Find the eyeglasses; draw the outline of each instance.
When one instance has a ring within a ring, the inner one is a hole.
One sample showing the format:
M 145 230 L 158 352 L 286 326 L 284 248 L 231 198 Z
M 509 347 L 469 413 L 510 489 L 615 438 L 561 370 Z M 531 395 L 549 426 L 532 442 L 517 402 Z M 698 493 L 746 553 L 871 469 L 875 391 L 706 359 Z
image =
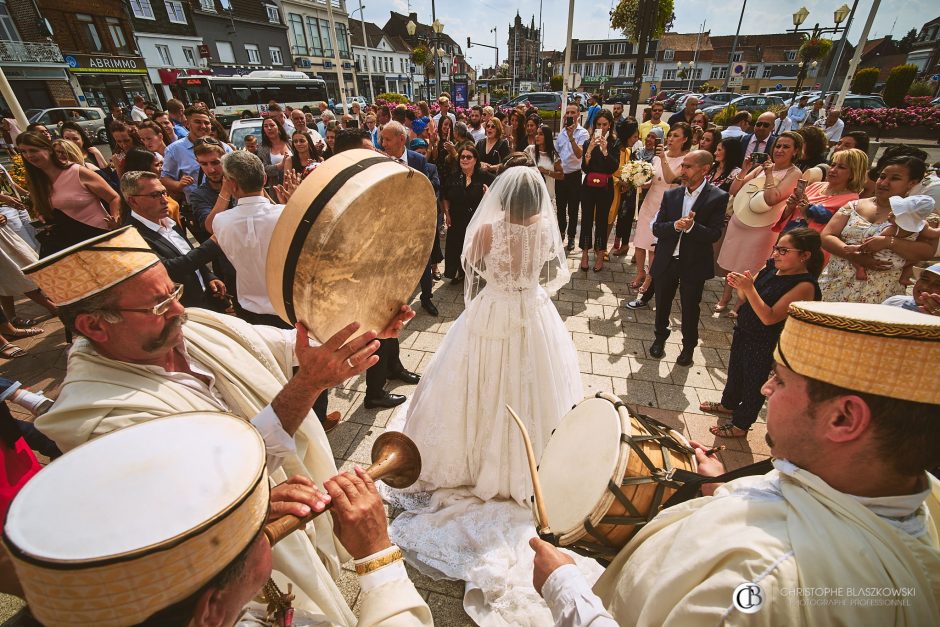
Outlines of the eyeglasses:
M 757 127 L 771 127 L 772 125 L 771 123 L 767 122 L 756 122 L 754 126 Z
M 178 302 L 182 296 L 184 288 L 183 284 L 174 284 L 174 290 L 166 299 L 149 308 L 112 308 L 108 311 L 121 312 L 132 312 L 149 313 L 155 316 L 162 316 L 167 312 L 174 302 Z
M 786 256 L 789 252 L 793 251 L 799 253 L 804 251 L 800 249 L 784 247 L 780 246 L 773 246 L 772 251 L 780 256 Z
M 472 155 L 467 154 L 463 154 L 459 156 L 460 161 L 461 160 L 472 160 L 476 158 Z
M 151 193 L 147 194 L 135 194 L 131 196 L 136 197 L 146 197 L 150 198 L 154 200 L 159 200 L 164 197 L 168 197 L 168 191 L 164 189 L 164 190 Z

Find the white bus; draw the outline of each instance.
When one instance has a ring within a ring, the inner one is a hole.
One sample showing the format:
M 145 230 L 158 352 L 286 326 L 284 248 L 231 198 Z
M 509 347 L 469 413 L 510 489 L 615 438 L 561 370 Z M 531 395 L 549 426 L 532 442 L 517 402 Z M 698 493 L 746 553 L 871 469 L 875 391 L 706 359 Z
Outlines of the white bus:
M 207 103 L 222 123 L 227 126 L 234 120 L 240 118 L 246 110 L 254 117 L 260 117 L 272 99 L 279 104 L 299 108 L 308 105 L 315 109 L 316 102 L 329 100 L 325 80 L 318 78 L 311 78 L 303 72 L 279 71 L 254 71 L 246 76 L 191 76 L 178 79 L 178 85 L 184 94 L 186 105 L 200 100 Z

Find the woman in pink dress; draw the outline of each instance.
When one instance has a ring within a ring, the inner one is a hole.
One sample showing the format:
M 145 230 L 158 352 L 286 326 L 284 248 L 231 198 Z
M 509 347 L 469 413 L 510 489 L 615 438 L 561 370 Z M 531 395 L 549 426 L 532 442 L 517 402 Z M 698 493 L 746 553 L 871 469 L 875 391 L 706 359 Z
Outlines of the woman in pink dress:
M 788 197 L 793 193 L 802 171 L 793 163 L 802 152 L 803 137 L 794 132 L 788 131 L 781 134 L 774 143 L 772 158 L 760 165 L 752 163 L 750 157 L 745 159 L 743 169 L 748 174 L 736 176 L 729 193 L 734 196 L 753 180 L 762 189 L 764 202 L 771 207 L 766 214 L 767 225 L 763 226 L 748 226 L 735 215 L 729 221 L 717 263 L 727 273 L 733 272 L 741 274 L 749 270 L 753 276 L 764 267 L 779 234 L 772 229 L 783 213 Z M 726 285 L 724 294 L 718 305 L 726 304 L 730 301 L 732 288 Z M 729 316 L 736 317 L 736 309 L 743 303 L 739 302 Z
M 630 288 L 644 290 L 649 287 L 646 283 L 648 267 L 652 264 L 652 254 L 656 239 L 653 235 L 651 225 L 659 211 L 664 193 L 668 190 L 677 187 L 675 181 L 681 173 L 680 168 L 683 158 L 690 150 L 692 139 L 691 128 L 686 122 L 679 122 L 671 127 L 665 141 L 665 151 L 662 145 L 656 145 L 656 155 L 652 160 L 653 178 L 647 187 L 648 191 L 639 211 L 636 233 L 634 237 L 635 257 L 638 269 L 636 279 L 631 283 Z
M 41 258 L 112 229 L 119 223 L 121 212 L 121 198 L 102 177 L 88 168 L 75 164 L 63 164 L 55 155 L 52 143 L 42 135 L 34 132 L 25 132 L 17 137 L 17 146 L 23 156 L 28 187 L 34 207 L 45 223 L 52 225 L 49 233 L 41 243 Z

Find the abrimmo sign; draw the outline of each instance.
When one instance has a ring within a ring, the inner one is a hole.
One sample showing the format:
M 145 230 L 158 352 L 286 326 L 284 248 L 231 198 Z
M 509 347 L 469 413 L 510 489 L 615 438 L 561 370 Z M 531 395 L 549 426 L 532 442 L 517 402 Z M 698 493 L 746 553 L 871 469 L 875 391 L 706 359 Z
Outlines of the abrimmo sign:
M 111 56 L 78 54 L 71 54 L 64 57 L 70 71 L 74 73 L 97 73 L 147 74 L 147 69 L 144 59 L 140 57 Z

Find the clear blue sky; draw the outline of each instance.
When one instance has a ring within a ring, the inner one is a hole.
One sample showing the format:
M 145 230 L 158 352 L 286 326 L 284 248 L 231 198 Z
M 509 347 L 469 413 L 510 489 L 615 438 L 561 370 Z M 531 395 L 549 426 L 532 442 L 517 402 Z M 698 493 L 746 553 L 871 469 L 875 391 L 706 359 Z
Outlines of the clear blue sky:
M 436 0 L 437 16 L 445 25 L 445 31 L 465 48 L 468 34 L 473 40 L 493 45 L 494 36 L 490 29 L 496 27 L 501 62 L 506 59 L 508 28 L 518 10 L 527 25 L 533 15 L 539 24 L 539 0 L 519 0 L 513 3 L 502 0 Z M 792 27 L 791 14 L 803 4 L 811 12 L 804 26 L 811 26 L 817 22 L 822 26 L 832 26 L 834 10 L 844 2 L 851 8 L 852 0 L 798 0 L 794 3 L 777 0 L 748 0 L 741 32 L 747 34 L 779 32 Z M 742 2 L 714 0 L 675 0 L 676 19 L 673 29 L 679 32 L 697 32 L 704 21 L 713 34 L 734 34 Z M 919 29 L 923 23 L 940 15 L 940 5 L 934 0 L 883 0 L 870 35 L 872 39 L 892 33 L 897 40 L 912 28 Z M 573 38 L 603 38 L 620 36 L 618 32 L 609 28 L 608 12 L 612 4 L 611 0 L 576 0 Z M 568 8 L 567 0 L 542 0 L 542 20 L 545 24 L 545 49 L 562 49 L 565 44 Z M 363 0 L 366 19 L 383 26 L 392 10 L 408 14 L 409 0 Z M 850 43 L 856 44 L 873 0 L 860 0 L 849 38 Z M 471 65 L 492 66 L 495 59 L 494 52 L 489 48 L 474 47 L 467 51 Z M 422 22 L 431 23 L 431 0 L 410 0 L 411 11 L 417 12 Z M 350 12 L 358 8 L 358 0 L 346 0 Z

